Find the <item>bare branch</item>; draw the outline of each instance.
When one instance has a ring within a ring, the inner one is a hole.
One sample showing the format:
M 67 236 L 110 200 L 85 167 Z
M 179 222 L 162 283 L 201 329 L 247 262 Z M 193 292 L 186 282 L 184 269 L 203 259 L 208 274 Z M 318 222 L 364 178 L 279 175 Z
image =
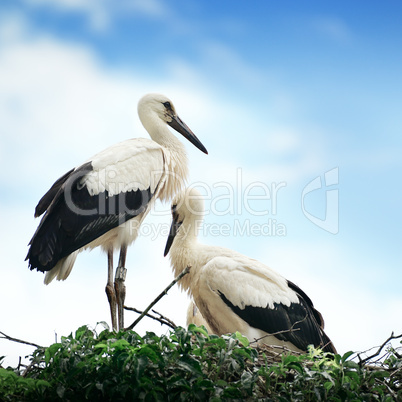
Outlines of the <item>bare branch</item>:
M 265 335 L 257 339 L 253 339 L 255 340 L 249 343 L 257 343 L 261 340 L 267 337 L 271 336 L 275 336 L 279 334 L 288 333 L 301 330 L 299 329 L 301 328 L 296 328 L 295 330 L 294 326 L 302 322 L 307 319 L 307 314 L 303 319 L 295 322 L 292 325 L 289 329 L 278 331 L 274 333 L 267 333 L 267 335 Z
M 276 333 L 269 333 L 259 338 L 253 340 L 255 341 L 251 341 L 250 344 L 253 343 L 257 343 L 261 340 L 267 337 L 271 336 L 275 336 L 279 334 L 288 333 L 295 331 L 299 331 L 300 329 L 301 328 L 293 329 L 293 325 L 292 328 L 275 332 Z
M 39 345 L 34 343 L 25 341 L 20 339 L 14 338 L 0 331 L 1 337 L 0 335 L 0 339 L 5 339 L 11 341 L 28 345 L 33 346 L 38 348 L 43 346 L 41 346 Z
M 166 322 L 166 326 L 167 325 L 171 324 L 170 325 L 172 328 L 173 329 L 177 328 L 177 326 L 173 321 L 168 318 L 164 316 L 160 313 L 153 309 L 152 308 L 152 312 L 156 314 L 158 314 L 160 319 Z
M 397 336 L 394 336 L 394 332 L 392 332 L 388 339 L 384 341 L 382 345 L 379 347 L 375 353 L 363 359 L 359 358 L 362 354 L 367 352 L 367 351 L 359 353 L 357 356 L 359 359 L 359 364 L 362 365 L 363 365 L 368 361 L 374 358 L 375 357 L 379 356 L 383 349 L 391 340 L 396 339 L 402 338 L 402 334 Z
M 287 353 L 291 353 L 296 355 L 300 355 L 303 353 L 290 349 L 285 346 L 281 345 L 280 345 L 279 345 L 257 344 L 257 349 L 263 352 L 269 352 L 270 355 L 275 358 L 280 357 L 286 352 Z
M 184 276 L 189 273 L 191 267 L 187 266 L 158 296 L 157 297 L 141 314 L 130 326 L 126 328 L 126 330 L 130 330 L 134 328 L 143 318 L 156 303 L 164 296 L 165 296 L 170 289 L 172 287 Z
M 163 325 L 166 325 L 174 329 L 176 328 L 176 325 L 170 320 L 154 310 L 152 310 L 154 313 L 159 315 L 159 317 L 154 316 L 149 313 L 145 314 L 146 316 L 155 320 L 159 322 Z M 138 314 L 142 314 L 144 312 L 132 307 L 124 306 L 124 309 L 127 310 L 132 311 Z

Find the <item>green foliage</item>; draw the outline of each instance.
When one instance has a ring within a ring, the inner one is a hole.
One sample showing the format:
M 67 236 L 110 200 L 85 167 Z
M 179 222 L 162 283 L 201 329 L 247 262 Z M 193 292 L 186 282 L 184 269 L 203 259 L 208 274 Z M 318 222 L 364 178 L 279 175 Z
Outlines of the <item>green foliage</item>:
M 260 373 L 266 380 L 267 391 L 276 399 L 304 401 L 372 401 L 394 401 L 397 397 L 402 398 L 402 373 L 390 378 L 393 371 L 393 365 L 387 364 L 383 369 L 373 366 L 362 366 L 349 359 L 354 352 L 347 352 L 343 356 L 324 353 L 317 349 L 311 348 L 308 354 L 299 356 L 289 355 L 283 355 L 280 363 L 270 366 L 266 365 L 264 369 L 260 369 Z M 402 368 L 402 361 L 399 357 L 398 363 Z
M 31 357 L 31 364 L 23 374 L 11 369 L 0 369 L 0 401 L 30 401 L 34 400 L 49 401 L 113 400 L 178 401 L 270 400 L 281 401 L 348 401 L 359 400 L 392 401 L 402 397 L 402 361 L 399 355 L 391 351 L 381 367 L 361 366 L 351 359 L 351 351 L 342 356 L 329 354 L 313 348 L 306 355 L 275 354 L 268 348 L 251 348 L 247 339 L 239 333 L 221 337 L 209 335 L 205 329 L 190 325 L 188 330 L 179 327 L 167 336 L 158 336 L 151 332 L 142 337 L 133 331 L 110 332 L 106 330 L 98 335 L 84 326 L 78 329 L 75 333 L 48 347 L 36 349 Z

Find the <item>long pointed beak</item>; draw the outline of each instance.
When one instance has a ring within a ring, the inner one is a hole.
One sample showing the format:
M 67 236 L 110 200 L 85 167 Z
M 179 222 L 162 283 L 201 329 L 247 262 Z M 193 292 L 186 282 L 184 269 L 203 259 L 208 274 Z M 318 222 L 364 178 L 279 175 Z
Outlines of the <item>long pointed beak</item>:
M 181 222 L 178 222 L 178 218 L 176 215 L 173 219 L 170 230 L 169 234 L 165 248 L 164 253 L 164 258 L 168 254 L 181 224 Z
M 167 123 L 171 126 L 171 127 L 181 134 L 194 145 L 200 150 L 206 154 L 208 154 L 208 152 L 204 146 L 201 142 L 186 124 L 181 120 L 179 116 L 175 115 L 172 115 L 172 121 Z

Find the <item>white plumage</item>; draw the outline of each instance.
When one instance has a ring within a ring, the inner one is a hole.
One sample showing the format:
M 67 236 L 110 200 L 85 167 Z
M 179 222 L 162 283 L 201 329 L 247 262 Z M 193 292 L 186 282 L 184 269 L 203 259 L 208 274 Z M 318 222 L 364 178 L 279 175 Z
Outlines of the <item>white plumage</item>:
M 80 184 L 88 188 L 90 195 L 95 195 L 107 189 L 109 197 L 124 192 L 140 190 L 145 190 L 150 187 L 153 194 L 157 185 L 165 173 L 166 168 L 171 167 L 169 161 L 169 152 L 153 141 L 145 138 L 137 138 L 124 141 L 116 144 L 110 147 L 91 158 L 86 162 L 91 162 L 94 170 L 83 178 Z M 166 197 L 169 195 L 165 188 Z M 167 163 L 163 162 L 166 157 Z
M 136 239 L 141 224 L 156 199 L 163 201 L 170 200 L 183 186 L 188 176 L 187 159 L 184 145 L 168 130 L 168 124 L 206 154 L 206 149 L 183 121 L 179 118 L 171 101 L 161 94 L 147 94 L 138 102 L 138 113 L 140 120 L 152 139 L 138 138 L 127 140 L 111 146 L 70 171 L 57 180 L 39 202 L 35 211 L 35 217 L 45 213 L 31 241 L 27 257 L 30 269 L 46 272 L 45 283 L 50 283 L 54 278 L 65 280 L 71 272 L 78 253 L 85 249 L 92 249 L 99 246 L 108 254 L 108 282 L 106 288 L 111 310 L 113 328 L 116 329 L 116 302 L 119 315 L 119 327 L 123 328 L 123 306 L 125 294 L 124 280 L 126 272 L 125 263 L 127 247 Z M 113 253 L 115 249 L 120 249 L 119 265 L 116 271 L 116 278 L 113 287 Z
M 173 221 L 170 234 L 166 245 L 165 254 L 169 253 L 173 271 L 176 276 L 187 267 L 191 266 L 190 273 L 182 278 L 179 285 L 190 294 L 212 332 L 219 335 L 239 331 L 252 340 L 258 339 L 262 342 L 270 345 L 283 346 L 293 350 L 306 351 L 309 344 L 322 347 L 325 351 L 335 352 L 335 348 L 323 330 L 324 323 L 320 314 L 314 307 L 312 302 L 302 290 L 262 263 L 229 249 L 201 244 L 197 242 L 197 231 L 202 221 L 204 208 L 201 195 L 194 189 L 179 193 L 174 199 L 172 205 Z

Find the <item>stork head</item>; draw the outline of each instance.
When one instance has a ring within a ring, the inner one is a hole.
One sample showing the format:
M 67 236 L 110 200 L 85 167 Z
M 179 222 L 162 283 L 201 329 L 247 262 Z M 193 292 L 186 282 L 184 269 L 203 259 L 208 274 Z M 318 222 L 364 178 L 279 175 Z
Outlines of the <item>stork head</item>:
M 196 136 L 191 130 L 180 118 L 177 114 L 174 106 L 171 100 L 162 94 L 151 93 L 146 95 L 141 98 L 138 104 L 138 115 L 143 125 L 152 137 L 158 131 L 159 123 L 163 123 L 167 124 L 181 134 L 200 150 L 205 153 L 208 154 L 207 150 Z
M 165 249 L 164 256 L 168 254 L 171 247 L 176 237 L 181 240 L 184 241 L 196 238 L 199 226 L 203 220 L 204 212 L 204 204 L 202 196 L 195 188 L 188 188 L 176 195 L 172 202 L 172 223 Z

